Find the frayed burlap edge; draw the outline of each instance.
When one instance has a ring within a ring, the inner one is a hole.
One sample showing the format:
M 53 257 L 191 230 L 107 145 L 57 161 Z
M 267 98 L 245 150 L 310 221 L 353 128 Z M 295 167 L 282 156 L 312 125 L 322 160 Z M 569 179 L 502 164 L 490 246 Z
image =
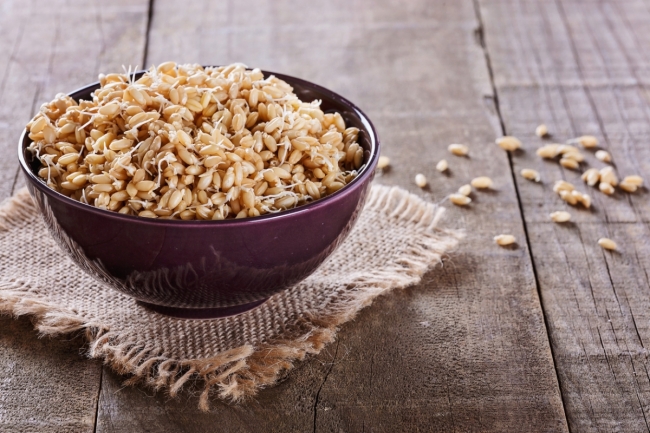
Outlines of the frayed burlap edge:
M 88 357 L 101 359 L 118 373 L 131 375 L 126 384 L 142 382 L 157 389 L 166 389 L 173 398 L 189 380 L 199 379 L 202 390 L 199 400 L 199 408 L 205 411 L 209 410 L 209 396 L 215 392 L 222 399 L 236 402 L 254 395 L 262 388 L 270 386 L 277 382 L 283 372 L 292 368 L 294 362 L 302 360 L 309 354 L 318 354 L 326 344 L 334 341 L 337 329 L 342 324 L 353 319 L 360 310 L 371 304 L 376 297 L 393 289 L 402 288 L 415 284 L 432 265 L 441 263 L 441 256 L 455 247 L 463 235 L 460 231 L 441 230 L 436 227 L 445 209 L 427 202 L 399 188 L 374 185 L 369 195 L 365 210 L 381 211 L 397 223 L 415 224 L 422 237 L 410 247 L 403 258 L 386 269 L 364 271 L 365 275 L 352 282 L 345 298 L 330 305 L 326 315 L 307 314 L 294 327 L 300 333 L 289 339 L 277 339 L 254 347 L 247 344 L 205 359 L 171 359 L 163 355 L 160 348 L 146 346 L 134 339 L 121 335 L 119 330 L 106 329 L 79 314 L 48 303 L 29 293 L 30 281 L 14 280 L 8 285 L 0 286 L 0 311 L 16 316 L 29 315 L 41 335 L 53 336 L 83 330 L 89 343 Z M 0 231 L 26 223 L 38 213 L 25 188 L 0 206 Z

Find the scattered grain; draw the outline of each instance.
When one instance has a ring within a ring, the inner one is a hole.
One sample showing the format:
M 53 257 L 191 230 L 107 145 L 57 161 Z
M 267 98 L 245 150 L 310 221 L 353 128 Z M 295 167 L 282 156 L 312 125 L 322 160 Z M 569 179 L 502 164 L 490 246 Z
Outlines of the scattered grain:
M 449 200 L 454 204 L 460 206 L 464 206 L 468 204 L 472 201 L 469 197 L 461 193 L 454 193 L 449 196 Z
M 602 149 L 595 152 L 595 157 L 601 161 L 606 162 L 611 162 L 612 159 L 610 153 Z
M 643 184 L 643 179 L 641 176 L 637 175 L 629 175 L 624 178 L 623 181 L 629 184 L 632 184 L 640 188 Z
M 559 155 L 559 150 L 560 144 L 548 144 L 537 149 L 536 153 L 539 156 L 546 159 L 550 159 L 554 158 Z
M 468 155 L 469 151 L 468 147 L 466 145 L 460 144 L 450 144 L 448 147 L 448 151 L 457 156 L 464 156 Z
M 470 182 L 472 187 L 479 189 L 483 189 L 492 188 L 493 184 L 492 180 L 488 177 L 484 176 L 480 176 L 475 178 Z
M 535 133 L 536 135 L 541 138 L 546 137 L 548 134 L 548 128 L 545 124 L 541 124 L 536 128 Z
M 599 143 L 598 139 L 594 136 L 588 135 L 584 135 L 572 140 L 569 141 L 572 142 L 576 142 L 578 143 L 585 148 L 592 148 L 597 147 Z
M 563 180 L 559 180 L 557 181 L 556 181 L 553 188 L 554 192 L 558 193 L 561 191 L 571 191 L 575 189 L 574 185 L 570 183 Z
M 383 169 L 389 166 L 390 164 L 390 160 L 388 157 L 384 156 L 380 156 L 378 160 L 378 162 L 377 166 L 379 169 Z
M 525 168 L 526 169 L 522 169 L 520 173 L 525 179 L 537 182 L 540 182 L 541 178 L 539 172 L 533 169 L 529 169 Z
M 616 250 L 617 248 L 617 244 L 612 240 L 608 238 L 601 238 L 598 240 L 598 244 L 603 248 L 609 250 Z
M 443 172 L 447 170 L 448 170 L 448 163 L 444 158 L 437 163 L 436 168 L 439 172 Z
M 423 188 L 427 185 L 427 180 L 424 174 L 418 173 L 415 177 L 415 183 L 418 187 Z
M 581 175 L 581 179 L 586 182 L 589 186 L 594 186 L 599 182 L 600 178 L 600 174 L 599 170 L 595 168 L 592 168 L 587 170 Z
M 471 194 L 472 190 L 472 189 L 471 185 L 467 184 L 465 184 L 459 188 L 458 193 L 463 195 L 468 196 Z
M 562 190 L 558 192 L 560 196 L 563 200 L 571 205 L 576 205 L 578 202 L 576 195 L 572 194 L 572 191 Z
M 619 188 L 625 191 L 630 193 L 634 193 L 638 188 L 635 184 L 627 182 L 624 180 L 619 183 Z
M 570 221 L 571 217 L 571 213 L 564 211 L 554 211 L 556 212 L 552 212 L 549 216 L 553 222 L 562 223 Z
M 615 190 L 613 186 L 610 184 L 605 182 L 601 182 L 599 185 L 599 190 L 605 194 L 610 195 L 614 194 Z
M 559 163 L 565 168 L 575 170 L 579 169 L 579 162 L 574 159 L 565 157 L 564 157 L 560 159 Z
M 505 234 L 501 234 L 493 238 L 496 243 L 501 246 L 507 246 L 516 243 L 516 239 L 513 235 Z
M 522 144 L 520 140 L 515 137 L 511 136 L 504 136 L 495 140 L 495 143 L 503 149 L 507 151 L 514 151 L 521 148 Z
M 591 206 L 592 200 L 591 202 L 591 197 L 587 194 L 582 193 L 578 198 L 578 200 L 585 208 L 589 209 Z
M 560 154 L 565 158 L 570 158 L 575 160 L 578 162 L 584 162 L 584 156 L 577 147 L 566 144 L 560 144 L 557 149 L 559 154 Z
M 614 171 L 613 167 L 610 166 L 602 168 L 599 172 L 600 176 L 600 182 L 603 183 L 607 183 L 615 187 L 618 183 L 618 179 Z

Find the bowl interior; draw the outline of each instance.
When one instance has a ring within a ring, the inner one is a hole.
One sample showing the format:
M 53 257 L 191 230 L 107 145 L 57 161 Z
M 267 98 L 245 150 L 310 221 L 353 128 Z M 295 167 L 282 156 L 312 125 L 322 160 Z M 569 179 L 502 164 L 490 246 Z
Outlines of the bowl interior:
M 364 164 L 354 180 L 338 191 L 316 201 L 274 214 L 268 214 L 256 217 L 237 220 L 207 221 L 192 221 L 192 223 L 217 224 L 235 221 L 240 222 L 270 218 L 290 214 L 317 205 L 330 198 L 343 193 L 372 174 L 379 156 L 379 141 L 372 123 L 360 109 L 347 99 L 328 89 L 302 79 L 268 71 L 262 71 L 265 76 L 274 75 L 290 84 L 293 88 L 295 93 L 302 101 L 309 102 L 316 100 L 321 100 L 321 109 L 326 113 L 339 112 L 345 121 L 348 127 L 357 127 L 360 131 L 358 142 L 364 151 Z M 30 153 L 27 149 L 31 142 L 25 129 L 21 138 L 19 146 L 19 160 L 27 175 L 34 181 L 44 183 L 37 174 L 41 166 L 41 162 Z M 68 94 L 77 101 L 91 99 L 91 94 L 100 87 L 100 83 L 96 82 Z M 75 206 L 91 207 L 94 211 L 116 213 L 106 210 L 97 208 L 74 200 L 47 187 L 49 193 L 53 194 Z M 167 223 L 188 223 L 180 220 L 163 220 Z M 131 219 L 141 217 L 119 214 L 120 217 Z M 145 71 L 135 72 L 135 79 L 139 78 Z M 160 220 L 150 220 L 155 223 Z

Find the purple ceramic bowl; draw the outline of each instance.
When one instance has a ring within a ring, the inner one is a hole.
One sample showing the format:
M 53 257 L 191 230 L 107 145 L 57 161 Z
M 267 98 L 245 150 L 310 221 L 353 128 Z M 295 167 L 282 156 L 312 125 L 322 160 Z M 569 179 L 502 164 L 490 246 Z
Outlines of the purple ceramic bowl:
M 339 111 L 348 125 L 360 128 L 359 143 L 364 149 L 364 166 L 356 179 L 332 195 L 294 209 L 247 219 L 215 221 L 192 221 L 152 219 L 126 215 L 93 207 L 71 199 L 49 188 L 36 174 L 40 163 L 25 150 L 31 141 L 25 131 L 21 136 L 18 149 L 20 164 L 30 192 L 57 242 L 81 268 L 99 280 L 132 297 L 157 312 L 183 318 L 212 318 L 238 314 L 260 305 L 272 295 L 299 282 L 315 271 L 346 237 L 355 223 L 364 204 L 379 154 L 379 140 L 371 122 L 361 110 L 348 100 L 329 90 L 304 80 L 276 73 L 263 72 L 275 75 L 292 85 L 296 94 L 304 101 L 322 100 L 321 108 L 326 112 Z M 90 94 L 100 86 L 98 82 L 69 94 L 76 100 L 90 98 Z

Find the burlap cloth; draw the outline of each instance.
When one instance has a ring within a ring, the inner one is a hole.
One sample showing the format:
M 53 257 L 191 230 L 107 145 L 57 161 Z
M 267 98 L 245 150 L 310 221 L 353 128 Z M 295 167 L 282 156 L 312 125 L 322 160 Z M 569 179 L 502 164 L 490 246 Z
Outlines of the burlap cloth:
M 441 256 L 456 245 L 460 236 L 456 231 L 444 231 L 437 227 L 443 209 L 399 188 L 373 185 L 367 204 L 349 237 L 323 266 L 302 283 L 273 297 L 261 307 L 235 317 L 210 320 L 181 320 L 159 315 L 141 307 L 132 299 L 96 281 L 74 265 L 52 240 L 25 188 L 0 206 L 0 311 L 14 315 L 31 315 L 38 331 L 47 336 L 83 330 L 89 342 L 88 356 L 102 359 L 119 373 L 130 375 L 129 382 L 142 381 L 157 388 L 167 389 L 173 397 L 190 379 L 201 387 L 199 406 L 206 411 L 211 394 L 227 400 L 238 400 L 255 394 L 260 388 L 274 384 L 298 360 L 321 351 L 324 345 L 333 341 L 338 326 L 350 320 L 376 297 L 390 290 L 416 284 L 431 266 L 441 262 Z

